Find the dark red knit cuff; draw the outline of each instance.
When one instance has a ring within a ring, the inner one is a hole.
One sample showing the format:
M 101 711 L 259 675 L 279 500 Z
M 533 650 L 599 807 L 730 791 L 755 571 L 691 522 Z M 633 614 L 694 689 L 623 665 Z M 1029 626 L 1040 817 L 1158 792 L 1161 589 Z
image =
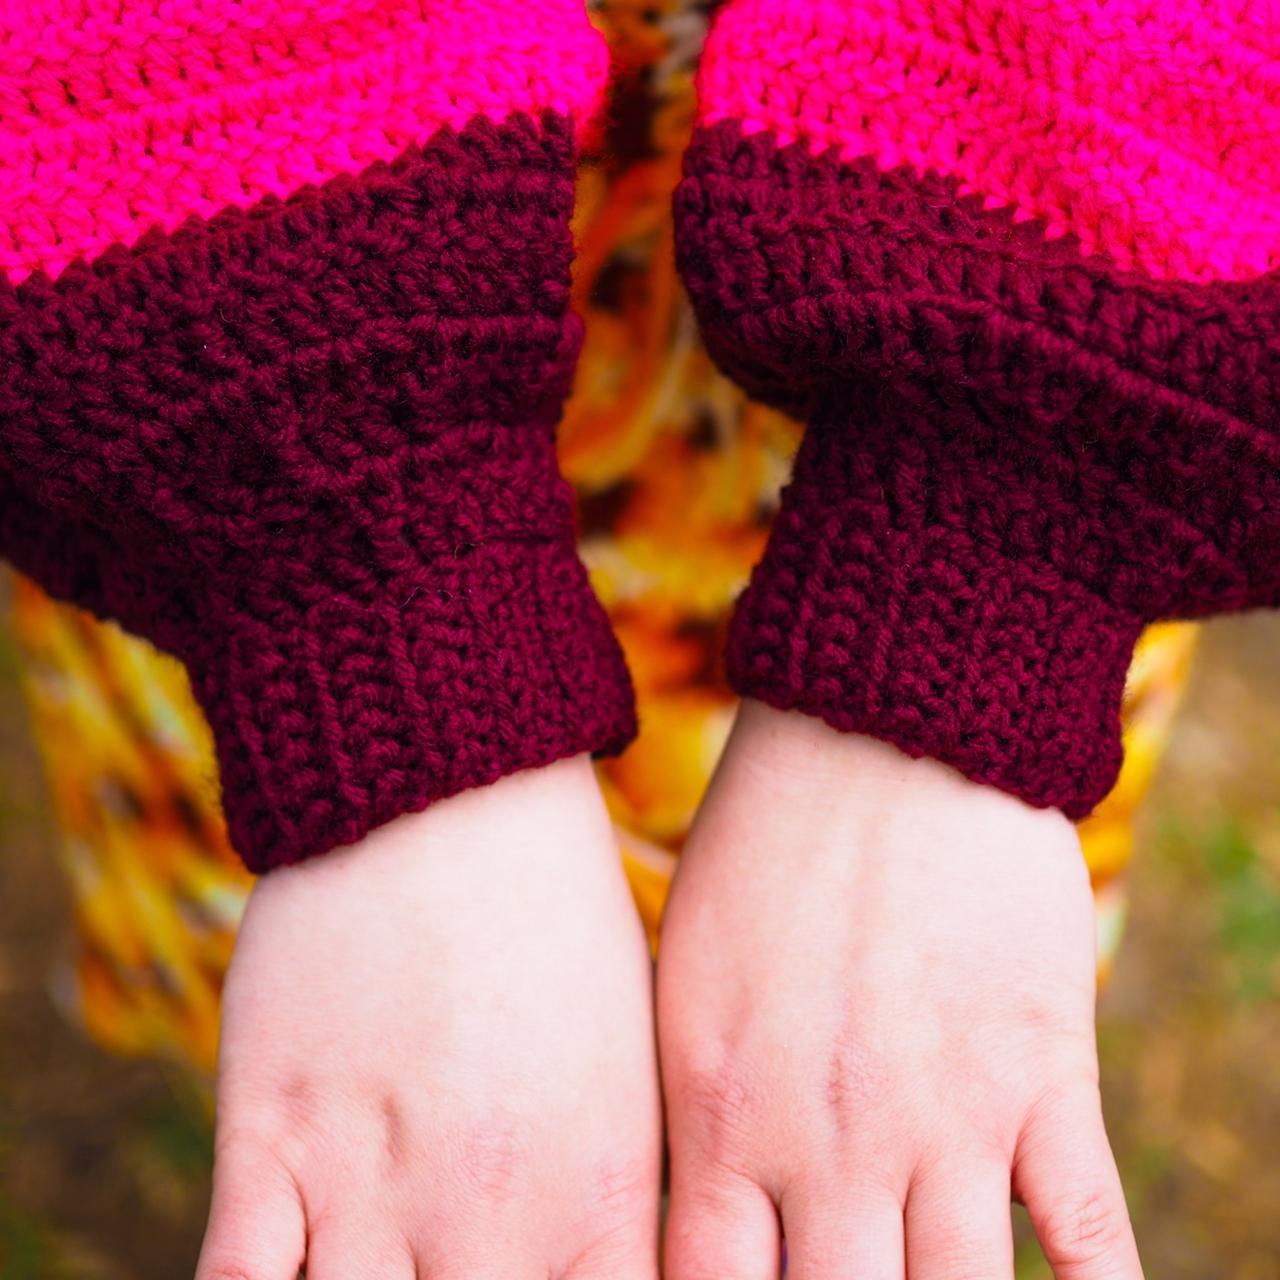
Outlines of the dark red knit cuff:
M 914 518 L 892 489 L 874 481 L 875 470 L 816 430 L 810 430 L 767 551 L 736 611 L 728 652 L 729 676 L 737 692 L 776 707 L 817 716 L 841 731 L 861 733 L 891 742 L 913 757 L 929 756 L 1039 807 L 1058 807 L 1070 818 L 1084 817 L 1112 789 L 1122 762 L 1120 707 L 1128 667 L 1141 627 L 1139 619 L 1035 558 L 1010 557 L 1007 550 L 954 524 L 934 524 Z
M 622 656 L 570 540 L 488 542 L 425 564 L 385 599 L 367 608 L 328 599 L 301 611 L 283 605 L 267 615 L 251 617 L 230 608 L 190 641 L 182 655 L 215 735 L 230 839 L 251 870 L 262 872 L 357 840 L 379 825 L 466 789 L 582 752 L 616 753 L 635 735 L 632 689 Z
M 581 343 L 581 323 L 570 311 L 575 154 L 573 120 L 548 113 L 443 130 L 394 159 L 246 209 L 235 207 L 69 268 L 55 280 L 37 273 L 0 295 L 0 550 L 52 591 L 128 627 L 184 660 L 215 735 L 231 840 L 248 865 L 259 872 L 356 840 L 377 825 L 456 792 L 575 753 L 618 751 L 634 730 L 630 688 L 622 658 L 575 554 L 571 491 L 556 469 L 555 428 Z

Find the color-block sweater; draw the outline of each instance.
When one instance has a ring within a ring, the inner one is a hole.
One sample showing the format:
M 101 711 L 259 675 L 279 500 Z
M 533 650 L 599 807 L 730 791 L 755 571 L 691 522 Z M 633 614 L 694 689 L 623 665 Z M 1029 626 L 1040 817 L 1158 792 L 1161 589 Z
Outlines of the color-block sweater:
M 626 668 L 575 554 L 570 495 L 555 466 L 554 428 L 581 337 L 568 303 L 575 140 L 597 110 L 608 77 L 604 47 L 578 0 L 303 0 L 13 0 L 0 20 L 0 551 L 56 594 L 118 621 L 183 659 L 214 732 L 232 842 L 258 871 L 318 853 L 452 793 L 573 753 L 620 751 L 635 729 Z M 712 353 L 746 388 L 810 421 L 770 547 L 737 611 L 728 662 L 737 690 L 939 758 L 1030 801 L 1082 816 L 1109 789 L 1119 763 L 1118 702 L 1133 641 L 1146 620 L 1280 603 L 1280 15 L 1271 3 L 1040 3 L 1036 0 L 735 0 L 719 15 L 701 67 L 701 117 L 676 202 L 679 260 Z
M 716 25 L 702 63 L 700 126 L 676 203 L 681 263 L 711 351 L 752 393 L 800 412 L 810 423 L 766 558 L 737 612 L 728 661 L 738 690 L 944 760 L 975 778 L 1076 818 L 1086 815 L 1113 785 L 1120 763 L 1119 704 L 1135 638 L 1147 621 L 1280 604 L 1280 5 L 1262 0 L 734 0 Z
M 623 660 L 576 555 L 570 490 L 557 473 L 553 433 L 582 335 L 569 305 L 576 130 L 594 114 L 607 77 L 607 52 L 577 0 L 305 0 L 21 0 L 0 6 L 0 512 L 0 550 L 54 593 L 119 621 L 182 659 L 215 736 L 229 836 L 250 866 L 259 871 L 356 840 L 376 825 L 467 788 L 577 752 L 620 750 L 635 729 L 631 690 Z

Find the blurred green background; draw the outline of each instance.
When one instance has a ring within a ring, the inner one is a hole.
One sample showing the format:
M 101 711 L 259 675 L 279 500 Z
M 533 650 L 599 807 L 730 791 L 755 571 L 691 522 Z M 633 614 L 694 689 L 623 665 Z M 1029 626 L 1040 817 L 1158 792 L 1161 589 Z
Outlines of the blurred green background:
M 1103 998 L 1100 1027 L 1107 1110 L 1146 1262 L 1152 1280 L 1280 1280 L 1280 713 L 1280 619 L 1259 617 L 1211 625 L 1160 781 L 1143 817 L 1141 851 L 1134 871 L 1132 916 L 1114 980 Z M 209 1136 L 200 1106 L 156 1063 L 116 1060 L 97 1049 L 61 1015 L 50 976 L 69 937 L 68 902 L 51 854 L 53 834 L 9 656 L 0 651 L 0 1280 L 163 1280 L 192 1274 L 208 1191 Z M 1024 1280 L 1049 1274 L 1028 1243 L 1019 1270 Z

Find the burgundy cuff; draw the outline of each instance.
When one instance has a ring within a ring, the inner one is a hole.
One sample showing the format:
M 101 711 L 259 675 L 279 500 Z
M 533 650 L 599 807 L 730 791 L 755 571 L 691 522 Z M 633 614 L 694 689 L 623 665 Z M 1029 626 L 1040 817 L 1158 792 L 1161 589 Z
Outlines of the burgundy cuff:
M 154 579 L 92 522 L 72 523 L 38 507 L 0 472 L 0 541 L 20 568 L 53 594 L 147 636 L 183 660 L 214 735 L 225 815 L 232 843 L 250 870 L 261 873 L 358 840 L 381 824 L 459 792 L 580 753 L 615 754 L 636 735 L 634 696 L 627 666 L 566 529 L 559 536 L 466 546 L 405 570 L 383 600 L 344 605 L 319 588 L 308 605 L 289 605 L 272 587 L 230 595 Z
M 764 558 L 737 609 L 730 637 L 727 668 L 736 691 L 776 707 L 819 717 L 837 729 L 886 739 L 913 757 L 929 756 L 1040 807 L 1059 807 L 1069 818 L 1083 817 L 1111 790 L 1122 762 L 1120 710 L 1126 675 L 1142 624 L 1138 618 L 1038 560 L 1017 558 L 959 524 L 929 524 L 897 500 L 907 490 L 932 483 L 916 450 L 903 450 L 888 486 L 876 477 L 884 458 L 811 428 Z
M 282 604 L 254 616 L 243 612 L 244 600 L 218 602 L 221 611 L 183 655 L 215 736 L 230 838 L 252 870 L 262 871 L 359 839 L 378 825 L 461 791 L 581 752 L 616 753 L 635 733 L 632 690 L 625 664 L 569 537 L 543 541 L 496 541 L 434 559 L 405 575 L 384 598 L 359 607 L 330 598 L 301 609 Z

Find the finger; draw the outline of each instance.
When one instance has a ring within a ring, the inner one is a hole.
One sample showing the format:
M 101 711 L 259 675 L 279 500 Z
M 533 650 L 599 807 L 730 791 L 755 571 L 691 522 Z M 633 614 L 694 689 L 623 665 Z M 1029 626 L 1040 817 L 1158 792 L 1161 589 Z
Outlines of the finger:
M 312 1228 L 307 1247 L 306 1280 L 417 1280 L 418 1270 L 412 1247 L 389 1226 L 379 1229 L 378 1210 L 372 1206 L 366 1209 L 349 1208 L 342 1217 L 324 1221 Z
M 562 1273 L 546 1264 L 545 1260 L 535 1260 L 533 1255 L 513 1256 L 505 1252 L 502 1242 L 496 1240 L 491 1247 L 482 1253 L 475 1253 L 461 1248 L 456 1253 L 446 1248 L 434 1250 L 430 1257 L 420 1259 L 417 1274 L 418 1280 L 545 1280 L 549 1277 L 560 1280 Z
M 659 1272 L 656 1262 L 646 1263 L 638 1259 L 630 1266 L 619 1266 L 602 1260 L 598 1263 L 594 1262 L 583 1264 L 563 1273 L 563 1280 L 658 1280 Z
M 1007 1164 L 979 1164 L 959 1158 L 938 1163 L 917 1174 L 909 1191 L 905 1215 L 907 1274 L 911 1280 L 951 1280 L 958 1276 L 979 1276 L 993 1280 L 1014 1280 L 1014 1253 L 1012 1232 L 1010 1175 Z
M 789 1189 L 783 1198 L 782 1217 L 788 1260 L 787 1280 L 902 1280 L 905 1275 L 903 1213 L 900 1198 L 885 1187 L 855 1188 L 842 1184 L 830 1187 Z
M 504 1207 L 476 1198 L 474 1203 L 460 1208 L 456 1202 L 440 1201 L 441 1214 L 433 1214 L 418 1227 L 417 1280 L 549 1280 L 561 1280 L 563 1264 L 549 1264 L 548 1255 L 562 1243 L 547 1229 L 545 1216 L 527 1202 L 510 1201 Z
M 664 1274 L 667 1280 L 778 1280 L 781 1268 L 780 1222 L 773 1201 L 765 1191 L 745 1176 L 725 1170 L 717 1171 L 680 1156 L 673 1149 L 671 1197 L 664 1246 Z
M 586 1255 L 562 1273 L 555 1273 L 558 1280 L 658 1280 L 659 1272 L 656 1257 L 632 1256 L 628 1258 L 619 1258 L 613 1250 L 603 1250 Z
M 215 1163 L 210 1214 L 196 1272 L 196 1280 L 294 1280 L 304 1259 L 306 1244 L 305 1210 L 293 1178 L 269 1151 L 252 1147 L 227 1145 L 219 1150 Z
M 1014 1188 L 1025 1206 L 1056 1280 L 1141 1280 L 1142 1270 L 1119 1175 L 1107 1138 L 1099 1103 L 1092 1096 L 1086 1100 L 1057 1106 L 1034 1117 L 1021 1138 L 1014 1167 Z
M 639 1205 L 645 1211 L 640 1218 L 630 1221 L 576 1252 L 568 1263 L 561 1262 L 550 1272 L 560 1280 L 658 1280 L 658 1205 L 649 1203 Z

